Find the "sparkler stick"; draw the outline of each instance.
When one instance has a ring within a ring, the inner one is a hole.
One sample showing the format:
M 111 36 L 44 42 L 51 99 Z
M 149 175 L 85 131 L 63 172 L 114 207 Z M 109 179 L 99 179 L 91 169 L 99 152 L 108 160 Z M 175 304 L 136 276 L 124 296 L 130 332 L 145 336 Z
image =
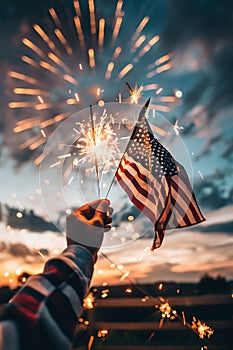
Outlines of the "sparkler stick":
M 98 196 L 100 199 L 100 185 L 99 174 L 98 161 L 96 153 L 95 154 L 95 164 L 96 174 L 97 184 Z M 96 146 L 95 129 L 94 120 L 93 116 L 92 105 L 90 105 L 90 112 L 92 128 L 93 138 L 94 146 Z
M 125 153 L 128 146 L 128 144 L 121 158 L 117 168 L 112 179 L 106 195 L 105 198 L 105 199 L 107 198 L 111 188 L 114 182 L 116 175 L 118 171 L 123 158 Z
M 130 93 L 133 94 L 133 90 L 130 86 L 128 82 L 126 82 L 126 84 L 128 88 Z
M 123 154 L 116 170 L 113 177 L 109 187 L 106 195 L 105 197 L 106 199 L 108 195 L 113 184 L 117 173 L 119 169 L 124 156 L 126 151 L 128 147 L 128 143 L 126 147 L 126 148 Z M 144 106 L 143 105 L 143 109 L 147 109 L 149 105 L 150 101 L 150 97 L 146 102 Z

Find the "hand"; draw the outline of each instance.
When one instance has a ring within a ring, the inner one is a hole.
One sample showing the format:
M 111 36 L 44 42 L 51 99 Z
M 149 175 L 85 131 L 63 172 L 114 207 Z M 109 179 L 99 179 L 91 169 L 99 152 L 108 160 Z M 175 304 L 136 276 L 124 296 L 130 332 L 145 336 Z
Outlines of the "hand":
M 92 202 L 86 204 L 77 209 L 71 214 L 67 217 L 66 224 L 66 233 L 67 245 L 75 244 L 83 246 L 89 250 L 92 254 L 96 262 L 97 257 L 97 253 L 102 243 L 104 233 L 111 229 L 111 225 L 112 220 L 111 215 L 113 210 L 110 206 L 110 201 L 107 199 L 99 199 Z

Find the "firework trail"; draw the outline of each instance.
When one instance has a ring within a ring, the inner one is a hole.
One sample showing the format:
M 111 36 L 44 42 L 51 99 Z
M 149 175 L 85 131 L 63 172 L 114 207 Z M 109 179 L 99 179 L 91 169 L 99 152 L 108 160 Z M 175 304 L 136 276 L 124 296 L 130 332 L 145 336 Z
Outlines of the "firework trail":
M 60 122 L 87 105 L 112 101 L 138 103 L 142 94 L 149 94 L 152 98 L 152 107 L 159 111 L 168 112 L 171 104 L 180 100 L 174 93 L 170 96 L 160 96 L 164 89 L 158 85 L 158 75 L 171 69 L 171 55 L 167 54 L 159 57 L 158 46 L 160 38 L 158 34 L 147 33 L 146 28 L 150 20 L 149 16 L 143 16 L 129 28 L 129 22 L 125 16 L 123 0 L 118 0 L 111 8 L 111 16 L 104 17 L 94 0 L 88 0 L 86 6 L 78 0 L 73 0 L 72 5 L 68 10 L 54 7 L 48 8 L 48 19 L 44 25 L 37 23 L 33 25 L 30 35 L 21 39 L 25 51 L 21 57 L 23 65 L 22 71 L 11 70 L 7 73 L 12 80 L 12 99 L 9 103 L 9 107 L 21 116 L 24 115 L 22 119 L 17 121 L 14 132 L 30 131 L 30 137 L 18 147 L 22 150 L 27 149 L 34 151 L 46 142 L 46 138 Z M 129 92 L 125 87 L 125 79 L 136 86 Z M 35 160 L 36 165 L 41 162 L 41 154 Z

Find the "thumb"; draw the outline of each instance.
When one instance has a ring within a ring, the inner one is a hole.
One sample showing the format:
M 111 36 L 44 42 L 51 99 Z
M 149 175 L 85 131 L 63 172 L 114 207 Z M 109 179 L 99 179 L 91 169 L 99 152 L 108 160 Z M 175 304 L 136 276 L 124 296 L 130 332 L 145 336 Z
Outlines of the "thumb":
M 92 219 L 95 226 L 99 226 L 102 227 L 104 226 L 104 221 L 106 217 L 106 214 L 110 205 L 110 201 L 108 199 L 104 199 L 102 200 L 101 200 L 96 208 L 95 213 Z

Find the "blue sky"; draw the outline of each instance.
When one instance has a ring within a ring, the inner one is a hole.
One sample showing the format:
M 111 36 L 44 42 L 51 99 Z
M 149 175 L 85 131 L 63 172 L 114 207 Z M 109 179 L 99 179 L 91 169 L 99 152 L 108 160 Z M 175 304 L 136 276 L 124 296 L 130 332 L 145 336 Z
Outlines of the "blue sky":
M 232 113 L 233 90 L 232 67 L 233 49 L 232 36 L 233 22 L 231 14 L 233 9 L 231 1 L 179 1 L 145 0 L 138 8 L 133 0 L 125 0 L 118 16 L 122 21 L 117 41 L 111 47 L 111 38 L 114 26 L 114 15 L 117 2 L 95 0 L 95 19 L 105 18 L 105 40 L 102 54 L 97 48 L 90 33 L 88 2 L 81 1 L 82 25 L 86 47 L 83 54 L 73 23 L 74 10 L 72 1 L 55 0 L 46 2 L 37 0 L 33 2 L 11 0 L 0 3 L 0 13 L 2 28 L 0 34 L 1 47 L 0 60 L 1 71 L 0 98 L 0 201 L 3 205 L 8 204 L 18 208 L 32 209 L 47 219 L 56 220 L 60 210 L 66 210 L 68 206 L 56 198 L 54 186 L 50 183 L 43 194 L 49 201 L 45 210 L 40 196 L 39 167 L 33 163 L 40 155 L 49 137 L 59 124 L 42 127 L 31 118 L 39 117 L 41 123 L 62 113 L 76 113 L 101 99 L 107 102 L 117 102 L 121 96 L 124 102 L 129 100 L 129 91 L 124 83 L 128 82 L 132 87 L 157 83 L 157 88 L 149 91 L 145 89 L 139 103 L 143 103 L 152 93 L 152 104 L 169 107 L 169 111 L 158 110 L 155 124 L 165 118 L 170 128 L 178 120 L 180 135 L 170 135 L 169 146 L 177 153 L 176 143 L 178 138 L 186 145 L 185 152 L 180 151 L 179 157 L 189 164 L 198 202 L 208 220 L 194 229 L 172 232 L 165 239 L 163 246 L 152 257 L 143 251 L 149 245 L 150 239 L 144 237 L 131 244 L 128 249 L 123 243 L 120 249 L 108 252 L 109 256 L 130 271 L 137 281 L 153 281 L 158 279 L 197 280 L 206 272 L 222 275 L 232 280 L 232 232 L 233 227 L 231 215 L 233 202 L 232 171 L 233 130 Z M 51 255 L 58 252 L 64 245 L 64 237 L 54 236 L 53 248 L 49 246 L 51 233 L 42 233 L 44 247 L 37 233 L 28 234 L 23 238 L 15 229 L 9 232 L 2 221 L 1 258 L 4 262 L 4 269 L 13 272 L 16 266 L 35 271 L 40 269 L 44 261 L 41 257 L 29 253 L 38 247 L 47 249 Z M 38 97 L 12 93 L 15 88 L 28 88 L 27 84 L 22 80 L 9 76 L 9 72 L 20 73 L 35 80 L 34 89 L 49 92 L 42 98 L 52 105 L 48 109 L 24 108 L 9 108 L 9 102 L 32 102 L 39 105 Z M 59 49 L 57 55 L 66 66 L 66 73 L 78 81 L 77 85 L 61 78 L 62 67 L 47 58 L 50 50 L 32 27 L 35 23 L 40 25 Z M 96 274 L 96 281 L 112 277 L 112 282 L 121 283 L 109 267 L 108 262 L 100 258 L 97 270 L 104 270 L 106 274 Z M 148 73 L 164 64 L 151 65 L 166 54 L 171 54 L 169 62 L 171 69 L 149 78 Z M 137 39 L 133 37 L 140 22 L 148 16 L 148 21 L 139 36 L 145 36 L 145 41 L 137 50 L 132 49 Z M 114 48 L 118 46 L 122 48 L 109 80 L 105 78 L 106 68 L 113 56 Z M 54 28 L 60 28 L 73 51 L 70 55 L 53 32 Z M 39 56 L 22 43 L 23 37 L 33 41 L 47 57 Z M 18 148 L 32 137 L 44 143 L 33 151 L 26 146 L 23 150 Z M 19 133 L 12 132 L 19 121 L 24 119 L 33 122 L 31 127 Z M 95 69 L 88 68 L 88 57 L 85 50 L 95 48 Z M 161 38 L 147 53 L 140 55 L 140 51 L 157 34 Z M 19 243 L 29 248 L 27 255 L 12 253 L 12 246 Z M 182 96 L 172 103 L 160 101 L 165 96 L 174 96 L 177 90 L 182 92 Z M 41 66 L 41 61 L 50 62 L 57 70 L 53 74 Z M 117 78 L 126 64 L 134 64 L 133 68 L 121 79 Z M 55 23 L 48 11 L 52 7 L 56 10 L 61 24 Z M 21 56 L 31 57 L 38 67 L 23 62 Z M 67 99 L 75 97 L 76 92 L 81 99 L 74 104 L 66 104 Z M 134 222 L 135 231 L 142 230 L 143 221 Z M 102 92 L 97 96 L 96 91 L 99 86 Z M 159 87 L 163 88 L 162 92 L 157 94 Z M 82 198 L 77 201 L 77 206 L 82 202 Z M 44 141 L 41 128 L 45 133 Z M 195 256 L 196 263 L 192 265 Z

